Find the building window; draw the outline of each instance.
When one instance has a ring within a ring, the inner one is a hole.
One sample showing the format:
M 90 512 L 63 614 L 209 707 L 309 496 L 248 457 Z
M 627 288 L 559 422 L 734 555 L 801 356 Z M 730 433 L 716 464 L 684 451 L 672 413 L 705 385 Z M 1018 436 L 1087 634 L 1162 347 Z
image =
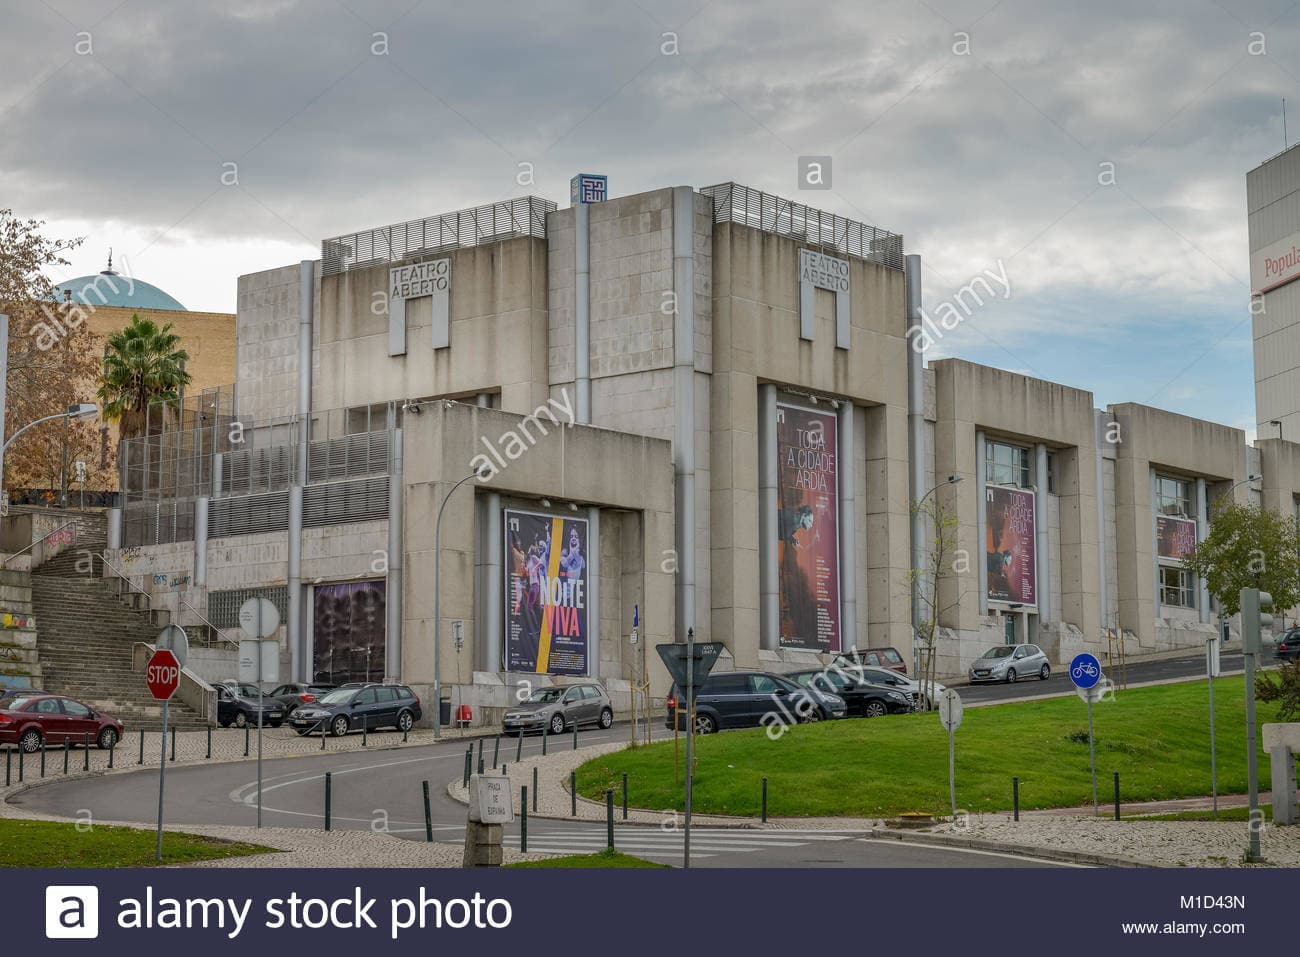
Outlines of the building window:
M 1003 443 L 988 441 L 985 445 L 985 480 L 987 484 L 1015 486 L 1023 488 L 1033 488 L 1031 479 L 1029 449 Z
M 1195 607 L 1194 596 L 1194 579 L 1190 572 L 1180 567 L 1172 565 L 1161 565 L 1159 569 L 1161 604 L 1169 606 L 1191 608 Z
M 1192 501 L 1192 481 L 1162 476 L 1156 476 L 1155 508 L 1159 514 L 1189 518 L 1195 517 Z
M 1048 492 L 1051 494 L 1058 494 L 1058 471 L 1057 473 L 1058 463 L 1056 451 L 1047 451 L 1047 478 Z

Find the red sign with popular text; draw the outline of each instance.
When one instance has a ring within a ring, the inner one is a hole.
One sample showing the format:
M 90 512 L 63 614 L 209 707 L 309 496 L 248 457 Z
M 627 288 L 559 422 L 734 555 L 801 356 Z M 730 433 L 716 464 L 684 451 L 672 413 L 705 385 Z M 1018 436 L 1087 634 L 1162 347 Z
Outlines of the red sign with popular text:
M 181 668 L 173 652 L 166 649 L 159 649 L 151 656 L 146 667 L 146 684 L 153 697 L 158 700 L 169 700 L 179 687 Z

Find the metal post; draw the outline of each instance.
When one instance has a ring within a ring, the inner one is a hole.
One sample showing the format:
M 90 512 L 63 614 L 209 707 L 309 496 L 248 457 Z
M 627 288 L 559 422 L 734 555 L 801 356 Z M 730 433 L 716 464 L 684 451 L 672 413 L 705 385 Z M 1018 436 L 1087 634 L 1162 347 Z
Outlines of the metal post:
M 167 732 L 169 713 L 169 699 L 164 699 L 162 713 L 162 732 L 160 736 L 160 756 L 158 814 L 156 845 L 156 860 L 162 861 L 162 827 L 164 808 L 165 771 L 167 752 Z
M 326 745 L 327 731 L 322 720 L 319 726 L 319 728 L 321 735 L 321 750 L 326 751 Z
M 90 737 L 89 733 L 85 733 L 83 771 L 89 771 Z M 173 731 L 173 747 L 172 760 L 174 760 L 174 728 Z
M 139 753 L 138 764 L 143 766 L 144 754 L 144 741 L 145 733 L 143 729 L 140 731 L 139 746 Z
M 5 750 L 5 786 L 8 787 L 11 785 L 11 768 L 12 750 L 7 748 Z
M 498 762 L 500 746 L 500 735 L 498 734 L 495 739 L 493 754 L 492 768 L 495 770 L 498 766 Z
M 573 730 L 573 750 L 577 751 L 578 747 L 578 725 L 575 719 Z
M 42 740 L 40 764 L 40 777 L 44 779 L 46 771 L 46 762 L 47 748 L 46 743 Z
M 522 728 L 518 733 L 518 738 L 516 758 L 516 763 L 520 763 L 522 756 L 522 750 L 524 734 Z
M 532 770 L 533 804 L 533 809 L 536 813 L 538 809 L 538 768 L 535 764 Z
M 690 837 L 692 814 L 693 770 L 693 746 L 695 711 L 693 676 L 694 672 L 694 634 L 693 627 L 687 630 L 687 726 L 686 749 L 684 838 L 684 868 L 690 869 Z
M 761 796 L 761 822 L 766 824 L 768 815 L 768 779 L 765 775 L 762 779 Z
M 577 811 L 576 775 L 576 770 L 571 771 L 570 780 L 571 802 L 571 816 L 576 817 Z
M 403 735 L 402 742 L 403 744 L 407 743 L 408 739 L 408 729 L 403 727 Z
M 547 753 L 547 743 L 548 739 L 549 721 L 543 725 L 542 742 L 542 754 L 544 757 Z
M 527 853 L 527 839 L 528 789 L 526 785 L 521 785 L 521 798 L 520 802 L 521 810 L 521 830 L 520 847 L 521 853 Z
M 485 772 L 485 762 L 483 756 L 480 754 L 477 765 L 477 771 L 479 775 L 483 775 Z
M 176 759 L 176 727 L 173 725 L 170 731 L 171 740 L 170 759 L 174 763 Z M 260 750 L 260 738 L 259 740 L 259 752 Z
M 368 747 L 368 722 L 363 717 L 362 726 L 363 733 L 362 742 L 363 747 Z
M 109 748 L 108 766 L 109 770 L 114 768 L 114 759 L 117 736 L 115 734 Z
M 1119 771 L 1113 772 L 1114 788 L 1114 818 L 1117 822 L 1121 819 L 1120 800 L 1120 790 Z
M 1211 762 L 1213 817 L 1217 819 L 1218 804 L 1217 795 L 1217 758 L 1215 738 L 1214 677 L 1212 663 L 1212 652 L 1207 641 L 1207 667 L 1209 698 L 1209 718 Z M 1220 615 L 1220 634 L 1222 634 L 1222 615 Z
M 66 738 L 64 743 L 63 768 L 63 774 L 66 775 L 69 773 L 69 764 L 70 742 Z
M 19 771 L 18 780 L 21 784 L 24 780 L 25 766 L 25 752 L 21 750 L 21 744 L 19 747 Z
M 1262 861 L 1260 847 L 1259 828 L 1257 824 L 1259 820 L 1256 721 L 1255 696 L 1255 654 L 1252 648 L 1246 648 L 1244 656 L 1245 666 L 1246 717 L 1247 725 L 1247 748 L 1249 809 L 1248 829 L 1249 833 L 1249 842 L 1246 860 L 1252 864 Z
M 332 796 L 332 772 L 327 771 L 324 776 L 325 792 L 325 803 L 324 828 L 327 832 L 331 830 L 332 818 L 332 808 L 331 804 Z
M 250 727 L 245 723 L 245 735 L 244 756 L 248 758 L 250 751 Z
M 613 790 L 606 788 L 606 795 L 607 827 L 607 849 L 613 851 L 615 846 L 614 841 L 614 799 Z
M 466 751 L 465 756 L 463 774 L 463 786 L 468 788 L 472 764 L 472 744 Z
M 628 773 L 623 771 L 622 778 L 622 816 L 623 820 L 628 820 Z
M 206 746 L 205 759 L 211 759 L 212 753 L 212 730 L 210 725 L 206 729 Z
M 1013 776 L 1013 821 L 1019 822 L 1019 781 L 1018 776 Z
M 429 782 L 425 779 L 422 783 L 426 834 L 426 843 L 433 843 Z
M 952 816 L 955 822 L 957 815 L 957 810 L 955 794 L 955 725 L 950 725 L 948 730 L 949 742 L 949 769 L 950 791 L 950 802 Z
M 1092 698 L 1091 689 L 1089 689 L 1087 704 L 1091 778 L 1093 803 L 1095 815 L 1099 813 L 1097 791 L 1095 757 L 1095 750 L 1093 734 L 1092 705 Z

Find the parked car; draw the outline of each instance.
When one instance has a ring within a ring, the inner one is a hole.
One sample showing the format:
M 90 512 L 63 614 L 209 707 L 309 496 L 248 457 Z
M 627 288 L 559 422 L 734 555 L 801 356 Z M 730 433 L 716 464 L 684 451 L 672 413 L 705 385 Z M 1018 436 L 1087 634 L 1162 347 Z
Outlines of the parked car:
M 838 656 L 836 661 L 840 663 L 877 667 L 895 671 L 904 675 L 908 673 L 905 658 L 893 647 L 885 648 L 853 649 Z
M 74 699 L 39 692 L 9 698 L 0 704 L 0 743 L 15 744 L 28 754 L 41 750 L 42 745 L 84 744 L 88 736 L 100 749 L 111 749 L 124 735 L 123 723 L 113 716 L 97 711 Z
M 423 716 L 419 698 L 405 685 L 376 683 L 357 688 L 349 687 L 328 691 L 314 702 L 294 709 L 289 715 L 289 723 L 299 735 L 306 735 L 319 730 L 338 737 L 355 730 L 372 730 L 390 726 L 406 733 Z
M 37 695 L 46 693 L 39 689 L 12 687 L 4 687 L 0 689 L 0 707 L 7 700 L 18 697 Z
M 503 731 L 518 734 L 546 729 L 552 734 L 562 734 L 567 728 L 589 724 L 604 728 L 612 727 L 613 720 L 612 705 L 601 685 L 584 683 L 559 687 L 549 687 L 536 690 L 525 700 L 507 710 L 503 716 Z
M 766 715 L 776 714 L 784 721 L 812 722 L 845 716 L 847 706 L 844 699 L 834 692 L 811 687 L 803 687 L 786 677 L 765 672 L 731 671 L 710 674 L 695 692 L 695 733 L 708 734 L 727 729 L 761 726 Z M 671 730 L 675 724 L 679 730 L 685 729 L 688 703 L 685 692 L 673 685 L 667 701 L 666 726 Z
M 907 713 L 913 709 L 914 701 L 910 694 L 901 688 L 896 689 L 881 683 L 874 683 L 859 675 L 855 670 L 830 668 L 789 673 L 785 676 L 803 687 L 829 693 L 844 700 L 846 715 L 858 717 L 877 717 L 892 713 Z M 894 675 L 890 670 L 883 674 Z
M 217 708 L 217 718 L 219 726 L 243 728 L 248 725 L 257 725 L 259 709 L 259 688 L 252 683 L 227 682 L 215 686 L 218 693 Z M 264 693 L 260 699 L 262 726 L 279 727 L 285 719 L 286 709 L 282 702 Z
M 1050 677 L 1050 667 L 1047 657 L 1038 646 L 1031 644 L 999 645 L 989 649 L 973 663 L 969 671 L 969 678 L 972 683 L 996 681 L 1014 682 L 1021 678 L 1035 675 L 1044 681 Z
M 907 694 L 918 707 L 924 707 L 925 703 L 921 694 L 921 682 L 908 676 L 887 669 L 865 666 L 850 672 L 856 675 L 860 675 L 862 679 L 873 684 L 892 688 Z M 926 681 L 930 688 L 928 696 L 931 707 L 936 706 L 938 699 L 947 688 L 941 683 Z
M 1276 641 L 1275 654 L 1279 659 L 1288 660 L 1300 657 L 1300 628 L 1292 628 L 1283 633 Z
M 293 682 L 282 685 L 267 693 L 267 697 L 276 699 L 284 708 L 286 713 L 305 704 L 310 704 L 329 691 L 334 690 L 335 686 L 325 683 L 309 683 Z

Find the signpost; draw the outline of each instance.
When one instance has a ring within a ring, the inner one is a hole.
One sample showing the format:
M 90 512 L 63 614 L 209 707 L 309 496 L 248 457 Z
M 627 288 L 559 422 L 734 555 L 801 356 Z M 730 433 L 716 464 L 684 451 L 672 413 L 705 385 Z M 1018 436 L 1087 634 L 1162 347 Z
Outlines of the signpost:
M 169 701 L 179 687 L 182 664 L 173 651 L 164 647 L 159 647 L 148 660 L 145 673 L 147 687 L 154 698 L 163 702 L 161 746 L 159 774 L 159 789 L 156 846 L 156 861 L 162 861 L 162 832 L 167 741 L 168 709 Z
M 256 681 L 258 693 L 257 747 L 257 828 L 262 827 L 263 697 L 263 682 L 268 678 L 266 665 L 267 643 L 263 640 L 280 626 L 280 615 L 274 603 L 265 598 L 250 598 L 241 605 L 239 613 L 240 628 L 249 638 L 256 640 Z M 273 642 L 275 667 L 273 673 L 278 677 L 279 642 Z
M 1093 733 L 1092 704 L 1097 695 L 1092 692 L 1102 678 L 1100 663 L 1092 654 L 1082 653 L 1075 656 L 1071 663 L 1070 670 L 1071 680 L 1079 690 L 1087 703 L 1088 729 L 1092 792 L 1094 807 L 1094 814 L 1098 813 L 1095 752 Z
M 1224 630 L 1224 623 L 1221 615 L 1220 628 L 1220 635 L 1207 639 L 1206 661 L 1209 695 L 1209 721 L 1211 760 L 1213 816 L 1217 819 L 1217 761 L 1215 739 L 1214 678 L 1221 675 L 1220 638 Z
M 701 684 L 710 672 L 722 650 L 722 644 L 717 642 L 695 643 L 693 627 L 688 629 L 686 643 L 665 643 L 657 645 L 656 649 L 679 689 L 685 687 L 687 698 L 687 729 L 685 801 L 684 868 L 690 868 L 690 833 L 692 814 L 694 710 L 694 696 L 696 684 Z M 674 714 L 674 727 L 678 724 Z
M 955 794 L 955 730 L 961 725 L 963 713 L 963 705 L 959 695 L 953 688 L 947 688 L 939 699 L 939 714 L 942 724 L 949 734 L 949 759 L 950 799 L 953 818 L 955 820 L 957 813 Z

